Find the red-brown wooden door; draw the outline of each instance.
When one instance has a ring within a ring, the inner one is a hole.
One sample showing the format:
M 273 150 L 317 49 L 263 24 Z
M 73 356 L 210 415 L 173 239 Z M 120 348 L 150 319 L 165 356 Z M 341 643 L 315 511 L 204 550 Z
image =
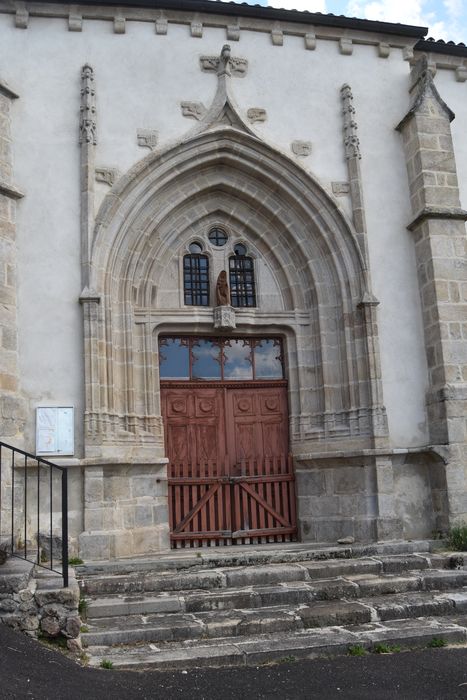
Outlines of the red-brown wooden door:
M 183 383 L 161 383 L 161 392 L 167 451 L 169 459 L 169 505 L 172 542 L 174 546 L 191 546 L 278 541 L 291 541 L 296 535 L 294 479 L 291 460 L 288 454 L 288 423 L 286 381 L 245 383 L 240 386 L 236 382 Z

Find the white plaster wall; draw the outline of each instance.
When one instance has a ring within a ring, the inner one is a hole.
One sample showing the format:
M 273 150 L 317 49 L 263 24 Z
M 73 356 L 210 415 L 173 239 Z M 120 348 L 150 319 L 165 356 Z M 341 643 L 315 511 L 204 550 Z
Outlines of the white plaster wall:
M 112 22 L 85 20 L 82 33 L 68 32 L 65 19 L 31 19 L 27 30 L 14 29 L 12 16 L 0 15 L 0 67 L 3 78 L 21 95 L 13 110 L 15 182 L 28 193 L 18 208 L 19 306 L 22 387 L 34 407 L 38 403 L 73 403 L 77 410 L 77 451 L 80 455 L 83 380 L 80 295 L 79 172 L 78 120 L 81 66 L 88 61 L 95 69 L 98 117 L 98 142 L 95 165 L 115 167 L 123 172 L 149 152 L 136 145 L 137 128 L 156 128 L 161 149 L 186 134 L 196 123 L 181 116 L 180 101 L 201 101 L 208 107 L 216 89 L 216 75 L 200 71 L 198 60 L 203 53 L 217 55 L 225 41 L 225 30 L 205 28 L 203 38 L 190 38 L 188 27 L 170 24 L 168 36 L 156 36 L 153 23 L 128 22 L 126 35 L 114 35 Z M 405 226 L 411 218 L 404 158 L 399 134 L 393 129 L 408 110 L 408 64 L 396 48 L 386 60 L 377 57 L 376 47 L 355 45 L 353 56 L 340 55 L 336 41 L 319 41 L 316 51 L 305 51 L 302 38 L 285 37 L 284 47 L 272 46 L 269 34 L 243 31 L 239 42 L 232 42 L 232 53 L 249 59 L 248 76 L 231 80 L 235 97 L 243 116 L 250 107 L 266 108 L 268 121 L 254 126 L 256 133 L 300 162 L 330 191 L 330 182 L 348 179 L 343 153 L 340 87 L 347 81 L 353 90 L 362 151 L 362 166 L 374 291 L 380 301 L 379 318 L 385 400 L 394 447 L 421 445 L 427 442 L 424 405 L 426 369 L 412 238 Z M 304 160 L 293 156 L 289 144 L 296 139 L 313 142 L 312 156 Z M 455 83 L 451 73 L 444 79 L 454 94 L 464 95 L 466 85 Z M 466 148 L 456 124 L 454 136 L 462 156 Z M 339 197 L 338 204 L 349 212 L 348 200 Z M 100 184 L 95 190 L 103 197 L 108 189 Z M 28 436 L 32 439 L 33 422 L 32 413 Z M 463 177 L 467 180 L 466 164 L 461 166 Z

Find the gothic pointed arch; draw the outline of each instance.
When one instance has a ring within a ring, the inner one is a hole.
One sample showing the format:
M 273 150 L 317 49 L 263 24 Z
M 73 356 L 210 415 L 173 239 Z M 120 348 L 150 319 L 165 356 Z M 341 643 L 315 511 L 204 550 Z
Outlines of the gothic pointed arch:
M 102 204 L 97 217 L 91 249 L 89 298 L 94 301 L 85 312 L 86 364 L 86 447 L 88 456 L 114 455 L 116 446 L 126 444 L 132 454 L 164 456 L 158 392 L 157 345 L 153 340 L 159 331 L 170 329 L 204 332 L 212 330 L 212 309 L 187 309 L 180 294 L 179 261 L 188 240 L 216 221 L 247 242 L 260 271 L 257 307 L 237 310 L 237 327 L 244 333 L 253 333 L 260 328 L 281 332 L 286 340 L 292 444 L 299 453 L 321 448 L 324 440 L 369 447 L 376 435 L 385 436 L 385 423 L 378 374 L 368 353 L 375 359 L 375 325 L 362 308 L 369 296 L 367 271 L 352 227 L 323 187 L 294 162 L 248 133 L 232 128 L 220 127 L 201 133 L 158 154 L 150 154 L 117 182 Z

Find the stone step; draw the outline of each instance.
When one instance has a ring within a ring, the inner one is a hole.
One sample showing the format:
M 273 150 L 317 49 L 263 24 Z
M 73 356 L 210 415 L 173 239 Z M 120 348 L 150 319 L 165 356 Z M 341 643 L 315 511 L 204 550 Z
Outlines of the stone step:
M 185 550 L 173 550 L 164 554 L 151 557 L 141 557 L 89 563 L 75 567 L 79 577 L 85 579 L 110 575 L 123 575 L 148 572 L 158 573 L 180 571 L 201 568 L 241 567 L 307 561 L 324 561 L 336 559 L 346 559 L 385 555 L 402 555 L 419 552 L 439 551 L 443 544 L 441 540 L 418 540 L 412 542 L 398 541 L 367 544 L 339 545 L 330 546 L 305 543 L 283 543 L 279 545 L 253 545 L 205 548 Z
M 460 559 L 457 555 L 445 555 L 426 552 L 421 553 L 398 555 L 383 555 L 364 558 L 341 559 L 341 558 L 322 561 L 304 561 L 285 564 L 274 564 L 252 565 L 243 567 L 201 568 L 173 573 L 148 571 L 137 571 L 132 573 L 96 575 L 88 578 L 80 576 L 81 591 L 87 596 L 99 596 L 113 594 L 126 594 L 150 592 L 170 592 L 188 590 L 209 590 L 233 587 L 307 581 L 338 576 L 365 574 L 396 573 L 433 568 L 450 568 Z
M 433 617 L 459 613 L 467 613 L 467 589 L 453 593 L 434 594 L 430 592 L 407 593 L 370 598 L 363 598 L 358 601 L 341 600 L 317 602 L 284 608 L 276 606 L 253 609 L 218 610 L 193 614 L 158 614 L 117 616 L 106 618 L 98 618 L 88 623 L 88 632 L 82 634 L 85 645 L 109 645 L 148 642 L 169 642 L 193 639 L 205 639 L 219 637 L 238 637 L 258 634 L 283 632 L 335 625 L 346 625 L 429 616 Z
M 131 646 L 123 644 L 117 647 L 102 646 L 91 646 L 86 649 L 91 667 L 99 667 L 103 661 L 111 662 L 114 669 L 182 670 L 198 667 L 220 667 L 254 665 L 328 655 L 346 654 L 350 648 L 358 645 L 370 650 L 377 644 L 396 645 L 402 648 L 422 648 L 435 638 L 443 640 L 448 643 L 464 643 L 467 639 L 467 618 L 446 619 L 424 618 L 422 619 L 396 620 L 383 623 L 377 622 L 340 627 L 330 626 L 317 629 L 308 629 L 278 634 L 271 638 L 270 633 L 243 638 L 217 638 L 201 642 L 194 640 L 171 644 L 153 643 Z
M 249 609 L 282 605 L 290 606 L 328 600 L 369 598 L 374 596 L 423 591 L 450 590 L 467 586 L 467 570 L 433 569 L 411 570 L 401 575 L 389 573 L 356 573 L 350 568 L 350 574 L 326 579 L 291 580 L 283 583 L 275 583 L 237 587 L 214 588 L 206 590 L 197 589 L 158 593 L 151 595 L 142 594 L 110 596 L 87 601 L 87 616 L 89 620 L 137 614 L 178 613 L 195 613 L 219 610 Z

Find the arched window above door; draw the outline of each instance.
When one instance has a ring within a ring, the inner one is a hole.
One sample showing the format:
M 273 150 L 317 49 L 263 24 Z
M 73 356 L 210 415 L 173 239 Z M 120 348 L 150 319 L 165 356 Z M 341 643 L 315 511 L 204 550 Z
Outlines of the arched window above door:
M 209 306 L 209 292 L 210 288 L 209 283 L 209 260 L 208 256 L 203 254 L 203 246 L 198 242 L 194 242 L 189 245 L 189 253 L 184 256 L 183 261 L 184 301 L 185 305 L 198 306 Z
M 238 243 L 234 245 L 234 255 L 229 257 L 229 279 L 231 302 L 232 307 L 256 307 L 256 302 L 255 275 L 253 258 L 248 255 L 246 246 L 242 243 Z

